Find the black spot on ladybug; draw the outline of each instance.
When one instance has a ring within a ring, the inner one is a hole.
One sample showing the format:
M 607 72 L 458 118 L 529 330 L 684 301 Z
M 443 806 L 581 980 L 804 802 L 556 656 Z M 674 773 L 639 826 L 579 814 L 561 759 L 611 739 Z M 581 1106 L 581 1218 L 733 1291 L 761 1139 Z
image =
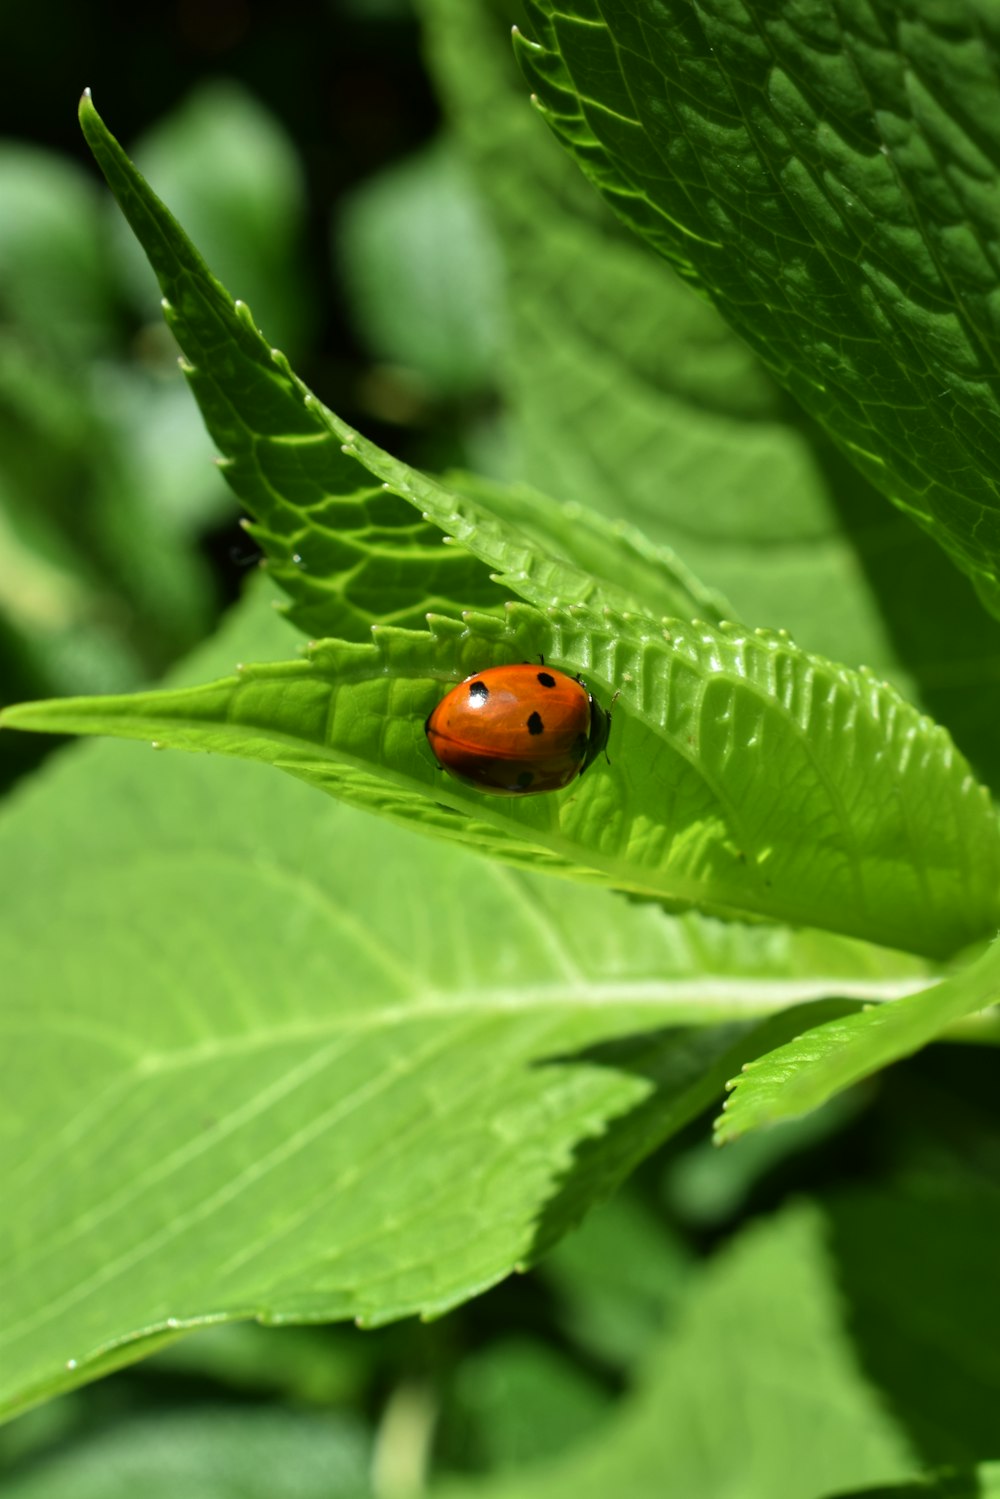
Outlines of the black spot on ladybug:
M 553 688 L 556 684 L 555 678 L 548 672 L 542 671 L 537 673 L 537 680 L 542 687 L 549 688 Z
M 489 698 L 489 690 L 483 682 L 477 680 L 472 683 L 469 688 L 469 699 L 472 704 L 476 706 L 481 706 L 487 702 Z
M 527 790 L 533 782 L 534 778 L 533 772 L 527 771 L 520 773 L 517 779 L 517 787 L 521 790 Z
M 530 735 L 541 735 L 544 731 L 544 724 L 540 715 L 536 710 L 529 717 L 527 721 L 527 727 Z

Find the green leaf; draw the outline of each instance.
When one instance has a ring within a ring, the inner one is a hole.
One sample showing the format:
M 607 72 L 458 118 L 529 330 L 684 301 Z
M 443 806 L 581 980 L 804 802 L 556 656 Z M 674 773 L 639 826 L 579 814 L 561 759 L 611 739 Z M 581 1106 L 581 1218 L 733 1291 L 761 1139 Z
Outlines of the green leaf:
M 390 492 L 343 447 L 355 439 L 351 429 L 324 410 L 296 379 L 284 358 L 263 340 L 243 302 L 234 304 L 172 218 L 107 131 L 86 94 L 79 112 L 85 135 L 157 275 L 165 296 L 164 313 L 187 359 L 184 368 L 212 438 L 225 455 L 223 474 L 258 522 L 249 528 L 268 554 L 271 573 L 292 598 L 291 619 L 307 633 L 363 640 L 374 621 L 416 624 L 429 609 L 461 603 L 496 608 L 501 600 L 487 570 L 463 549 L 442 546 L 439 529 L 419 517 L 404 499 Z
M 550 123 L 618 212 L 714 301 L 726 318 L 879 489 L 924 526 L 991 599 L 1000 573 L 995 311 L 999 274 L 992 246 L 998 159 L 996 36 L 977 16 L 954 14 L 944 26 L 931 6 L 917 3 L 875 22 L 863 11 L 846 17 L 829 0 L 772 7 L 752 1 L 707 11 L 684 0 L 596 7 L 588 0 L 530 0 L 535 41 L 518 38 L 521 61 Z
M 996 926 L 1000 871 L 1000 832 L 992 805 L 944 734 L 869 677 L 806 656 L 780 636 L 695 625 L 661 631 L 638 619 L 510 605 L 503 620 L 468 614 L 462 622 L 437 617 L 425 633 L 379 629 L 373 646 L 330 641 L 313 644 L 302 661 L 250 668 L 207 687 L 121 698 L 56 700 L 4 710 L 2 726 L 60 732 L 105 733 L 264 760 L 338 796 L 496 855 L 725 915 L 752 915 L 826 928 L 931 956 L 944 957 Z M 529 660 L 536 656 L 584 670 L 595 690 L 621 684 L 609 748 L 612 764 L 597 761 L 565 795 L 520 799 L 487 797 L 442 777 L 426 744 L 423 726 L 443 687 L 478 670 L 483 661 Z
M 562 1334 L 586 1354 L 632 1378 L 639 1359 L 651 1356 L 666 1327 L 677 1319 L 689 1294 L 694 1268 L 692 1250 L 643 1196 L 628 1183 L 614 1198 L 592 1211 L 575 1232 L 563 1239 L 541 1265 L 540 1274 L 556 1295 Z
M 305 214 L 305 177 L 294 144 L 278 120 L 258 100 L 233 80 L 217 79 L 201 84 L 133 144 L 135 157 L 160 186 L 226 282 L 254 307 L 273 340 L 298 353 L 309 316 L 308 280 L 301 252 Z M 158 319 L 159 307 L 155 284 L 134 239 L 114 215 L 119 272 L 137 309 L 148 319 Z
M 29 331 L 46 349 L 55 348 L 69 358 L 106 346 L 114 333 L 114 317 L 111 283 L 104 259 L 99 201 L 93 187 L 79 167 L 65 156 L 8 141 L 0 143 L 0 200 L 5 205 L 0 226 L 0 308 L 6 338 L 12 325 Z
M 481 1467 L 492 1473 L 518 1471 L 527 1464 L 559 1455 L 591 1431 L 612 1404 L 611 1393 L 584 1364 L 538 1337 L 508 1335 L 497 1338 L 461 1362 L 448 1392 L 445 1430 L 436 1440 L 439 1465 L 448 1468 L 451 1449 L 464 1471 Z
M 719 1254 L 687 1292 L 685 1315 L 669 1330 L 648 1365 L 642 1386 L 567 1459 L 520 1473 L 515 1480 L 489 1486 L 489 1499 L 596 1499 L 616 1492 L 634 1499 L 660 1499 L 666 1493 L 710 1499 L 817 1499 L 838 1488 L 907 1480 L 918 1469 L 905 1439 L 860 1369 L 847 1331 L 819 1214 L 805 1207 L 751 1227 Z M 443 1488 L 440 1499 L 472 1499 L 483 1491 L 469 1483 Z
M 336 258 L 345 280 L 351 317 L 374 356 L 415 374 L 435 396 L 474 400 L 491 386 L 502 341 L 501 274 L 496 248 L 457 154 L 447 140 L 441 138 L 363 182 L 340 205 L 334 227 Z
M 525 514 L 524 497 L 505 504 L 502 490 L 470 498 L 446 490 L 380 451 L 320 404 L 294 376 L 286 360 L 263 341 L 243 303 L 235 304 L 211 275 L 194 248 L 107 131 L 86 95 L 81 104 L 81 122 L 96 156 L 157 273 L 166 294 L 166 316 L 189 360 L 188 376 L 212 436 L 226 454 L 224 474 L 260 522 L 249 528 L 268 552 L 272 575 L 291 594 L 293 622 L 313 634 L 365 640 L 373 623 L 421 624 L 427 611 L 482 605 L 499 611 L 503 601 L 496 576 L 539 604 L 565 598 L 623 610 L 641 609 L 642 604 L 627 587 L 598 583 L 573 561 L 572 522 L 558 506 L 541 498 L 531 506 L 530 531 L 521 530 L 509 512 Z M 691 579 L 676 566 L 663 585 L 672 602 L 687 605 Z M 624 569 L 634 571 L 634 542 L 609 534 L 611 560 L 605 570 L 615 578 L 614 554 L 622 554 Z M 654 563 L 671 568 L 663 553 Z
M 631 613 L 635 602 L 617 564 L 635 573 L 625 537 L 608 565 L 615 581 L 605 585 L 573 562 L 574 544 L 541 548 L 538 538 L 571 531 L 564 516 L 533 506 L 528 531 L 476 499 L 455 495 L 392 460 L 319 406 L 214 282 L 186 239 L 105 130 L 87 97 L 80 115 L 93 148 L 160 275 L 182 343 L 195 354 L 213 326 L 239 346 L 229 362 L 211 353 L 223 377 L 193 377 L 211 424 L 212 402 L 280 423 L 277 447 L 288 483 L 288 455 L 324 453 L 327 511 L 349 527 L 357 506 L 347 497 L 357 480 L 343 466 L 359 464 L 386 487 L 364 491 L 370 504 L 410 502 L 468 549 L 440 548 L 480 578 L 498 577 L 539 607 L 567 598 L 604 606 L 607 617 L 536 620 L 512 613 L 520 628 L 484 618 L 460 654 L 441 655 L 456 639 L 388 636 L 400 650 L 389 670 L 428 678 L 419 698 L 404 688 L 395 693 L 389 734 L 379 732 L 392 688 L 376 653 L 329 656 L 334 674 L 326 709 L 350 676 L 356 709 L 364 659 L 371 664 L 360 740 L 356 710 L 341 742 L 314 718 L 305 738 L 323 753 L 274 753 L 217 721 L 212 743 L 281 763 L 360 803 L 481 843 L 485 824 L 501 828 L 484 843 L 531 861 L 587 870 L 624 888 L 729 913 L 754 913 L 837 929 L 941 956 L 995 925 L 1000 847 L 994 815 L 948 744 L 882 686 L 800 655 L 788 643 L 730 634 L 663 632 L 644 619 L 611 621 L 610 609 Z M 447 790 L 436 800 L 478 815 L 464 827 L 412 794 L 436 780 L 418 729 L 435 701 L 433 684 L 479 668 L 505 645 L 517 660 L 541 651 L 621 690 L 624 749 L 631 730 L 647 738 L 633 750 L 635 799 L 608 824 L 596 858 L 592 831 L 603 778 L 592 772 L 574 796 L 543 808 L 483 808 L 482 797 Z M 362 608 L 348 596 L 359 583 L 342 556 L 355 543 L 268 490 L 277 525 L 293 515 L 312 551 L 291 553 L 288 587 L 305 578 L 306 616 L 341 634 L 362 636 L 373 620 L 408 616 L 404 599 L 426 608 L 428 552 L 419 540 L 403 570 L 392 563 L 386 587 L 385 536 L 365 539 L 371 513 L 361 504 Z M 79 725 L 129 721 L 128 732 L 192 747 L 204 738 L 213 714 L 231 709 L 209 693 L 197 711 L 208 718 L 192 740 L 178 725 L 160 730 L 142 707 L 66 710 Z M 308 664 L 277 687 L 271 701 L 282 700 L 281 735 L 301 738 L 302 721 L 321 704 Z M 252 466 L 261 463 L 262 438 L 230 422 Z M 935 809 L 916 826 L 905 804 L 914 797 Z M 42 725 L 38 710 L 7 716 L 10 724 Z M 378 763 L 398 784 L 388 795 L 372 772 Z M 916 733 L 928 753 L 918 770 L 911 740 Z M 797 816 L 789 816 L 788 785 L 800 788 Z M 944 796 L 927 796 L 927 774 L 936 774 Z M 953 812 L 970 835 L 956 846 Z M 431 577 L 456 584 L 445 563 Z M 789 673 L 785 703 L 775 673 Z M 870 774 L 871 751 L 877 746 L 881 770 Z M 844 755 L 845 732 L 855 740 L 851 756 Z M 668 584 L 692 591 L 680 574 Z M 767 765 L 760 749 L 768 722 Z M 254 729 L 267 730 L 270 708 Z
M 722 1144 L 750 1130 L 793 1118 L 819 1107 L 837 1093 L 883 1067 L 914 1053 L 959 1020 L 1000 1001 L 1000 943 L 994 943 L 981 958 L 936 986 L 875 1009 L 870 1008 L 809 1030 L 773 1053 L 744 1065 L 743 1074 L 728 1085 L 734 1090 L 716 1124 L 716 1140 Z
M 476 474 L 452 471 L 441 478 L 443 487 L 470 500 L 514 527 L 533 543 L 536 554 L 550 553 L 581 570 L 596 587 L 595 602 L 660 619 L 698 618 L 717 625 L 732 614 L 724 598 L 693 575 L 673 549 L 652 543 L 625 519 L 610 519 L 571 500 L 561 505 L 525 484 L 503 485 Z
M 0 1334 L 0 1399 L 8 1412 L 138 1358 L 186 1328 L 225 1319 L 382 1321 L 413 1312 L 436 1313 L 479 1292 L 547 1248 L 662 1140 L 713 1103 L 740 1062 L 802 1029 L 796 1001 L 893 995 L 921 981 L 921 964 L 826 936 L 665 917 L 657 907 L 515 872 L 401 832 L 249 765 L 99 745 L 66 755 L 12 800 L 0 826 L 0 1017 L 7 1065 L 0 1107 L 0 1197 L 18 1208 L 0 1220 L 1 1303 L 15 1309 Z M 282 651 L 286 632 L 263 596 L 186 673 L 213 671 L 243 647 L 262 657 Z
M 688 565 L 731 600 L 723 616 L 788 630 L 802 647 L 851 665 L 865 664 L 949 728 L 980 774 L 1000 784 L 1000 755 L 991 704 L 1000 678 L 1000 623 L 986 618 L 968 582 L 925 533 L 879 502 L 877 494 L 777 386 L 712 305 L 664 268 L 643 241 L 622 227 L 553 136 L 531 116 L 509 38 L 485 0 L 418 0 L 431 61 L 443 99 L 503 248 L 510 334 L 498 377 L 508 413 L 509 471 L 546 491 L 640 525 L 648 536 L 679 550 Z
M 356 1405 L 368 1397 L 378 1363 L 378 1353 L 369 1340 L 359 1339 L 355 1329 L 295 1325 L 263 1327 L 253 1322 L 227 1322 L 209 1326 L 169 1343 L 143 1366 L 154 1380 L 160 1375 L 213 1382 L 226 1391 L 287 1402 L 330 1407 Z
M 234 1407 L 205 1405 L 193 1410 L 159 1410 L 153 1415 L 128 1418 L 96 1428 L 3 1476 L 5 1499 L 133 1499 L 139 1491 L 148 1499 L 174 1499 L 181 1493 L 189 1499 L 365 1499 L 371 1492 L 368 1475 L 370 1441 L 357 1423 L 338 1413 L 320 1413 L 254 1406 Z

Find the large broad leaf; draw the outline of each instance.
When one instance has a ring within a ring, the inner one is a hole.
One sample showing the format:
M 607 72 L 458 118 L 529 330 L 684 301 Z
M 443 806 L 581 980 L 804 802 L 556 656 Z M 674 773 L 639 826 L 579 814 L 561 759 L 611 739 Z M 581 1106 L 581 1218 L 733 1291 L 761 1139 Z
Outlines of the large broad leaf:
M 1000 833 L 992 806 L 947 738 L 881 684 L 801 654 L 779 636 L 694 626 L 653 633 L 640 620 L 510 606 L 503 621 L 487 616 L 432 620 L 429 633 L 380 629 L 374 645 L 319 641 L 301 661 L 251 668 L 209 686 L 120 698 L 70 699 L 5 709 L 1 723 L 58 732 L 108 733 L 265 761 L 357 804 L 515 861 L 728 915 L 752 914 L 839 931 L 931 956 L 944 956 L 995 926 L 1000 885 Z M 610 744 L 612 763 L 597 762 L 566 794 L 520 799 L 487 797 L 447 780 L 433 762 L 422 727 L 443 686 L 471 674 L 486 660 L 529 660 L 541 653 L 549 661 L 577 663 L 595 683 L 622 681 Z
M 15 799 L 0 828 L 0 971 L 6 1081 L 0 1110 L 3 1216 L 0 1377 L 7 1412 L 137 1357 L 180 1328 L 219 1318 L 383 1320 L 410 1312 L 437 1312 L 485 1288 L 552 1242 L 651 1148 L 715 1099 L 740 1063 L 803 1028 L 797 1009 L 747 1033 L 748 1020 L 824 994 L 892 998 L 920 983 L 920 964 L 830 938 L 682 919 L 590 889 L 522 875 L 401 832 L 251 766 L 105 745 L 68 755 Z M 189 672 L 215 669 L 241 645 L 263 656 L 281 651 L 286 632 L 263 597 Z
M 712 298 L 729 321 L 875 484 L 927 528 L 994 603 L 1000 567 L 996 303 L 1000 273 L 994 247 L 999 148 L 996 27 L 982 14 L 941 12 L 922 0 L 888 11 L 796 0 L 779 8 L 754 1 L 696 6 L 688 0 L 593 5 L 592 0 L 530 0 L 532 41 L 520 43 L 521 60 L 548 119 L 619 213 Z

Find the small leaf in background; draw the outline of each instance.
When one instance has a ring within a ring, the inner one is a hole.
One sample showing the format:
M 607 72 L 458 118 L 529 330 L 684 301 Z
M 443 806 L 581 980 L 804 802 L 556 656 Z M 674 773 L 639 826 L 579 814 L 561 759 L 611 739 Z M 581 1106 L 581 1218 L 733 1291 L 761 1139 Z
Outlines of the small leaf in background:
M 996 1447 L 996 1411 L 1000 1400 L 1000 1308 L 990 1290 L 1000 1221 L 1000 1196 L 995 1177 L 987 1184 L 922 1183 L 901 1191 L 874 1190 L 836 1193 L 824 1207 L 829 1249 L 850 1332 L 863 1371 L 928 1468 L 974 1463 Z
M 376 1351 L 370 1339 L 360 1337 L 355 1329 L 338 1327 L 289 1326 L 263 1327 L 253 1322 L 232 1322 L 207 1327 L 170 1343 L 140 1366 L 139 1372 L 156 1380 L 166 1374 L 213 1381 L 231 1391 L 263 1397 L 270 1395 L 289 1402 L 332 1407 L 352 1401 L 360 1402 L 367 1394 L 372 1369 L 376 1366 Z
M 416 384 L 415 394 L 441 400 L 473 401 L 493 389 L 502 339 L 502 270 L 492 233 L 453 145 L 444 137 L 357 187 L 338 211 L 332 238 L 336 260 L 344 275 L 350 316 L 372 354 L 385 365 L 396 366 Z M 196 225 L 189 225 L 197 242 Z
M 828 1140 L 855 1120 L 865 1100 L 860 1089 L 850 1093 L 838 1095 L 806 1117 L 789 1122 L 780 1130 L 754 1132 L 731 1141 L 724 1151 L 716 1148 L 711 1140 L 704 1139 L 670 1162 L 663 1183 L 662 1198 L 679 1221 L 688 1228 L 719 1230 L 745 1210 L 754 1191 L 797 1156 Z
M 621 1373 L 631 1372 L 682 1310 L 695 1266 L 689 1247 L 627 1184 L 614 1198 L 592 1211 L 577 1230 L 557 1244 L 539 1267 L 539 1273 L 554 1290 L 564 1331 L 591 1357 Z
M 305 207 L 302 169 L 294 147 L 279 121 L 243 87 L 225 79 L 200 84 L 185 100 L 134 144 L 136 158 L 156 181 L 228 286 L 254 307 L 271 341 L 297 354 L 306 332 L 310 295 L 300 247 Z M 159 297 L 143 257 L 115 214 L 114 229 L 120 270 L 135 305 L 147 321 L 160 323 Z
M 9 339 L 11 324 L 29 330 L 45 350 L 60 350 L 70 356 L 107 350 L 116 325 L 116 300 L 107 263 L 103 205 L 92 181 L 79 165 L 50 151 L 0 140 L 0 201 L 4 206 L 0 221 L 0 316 L 3 341 Z
M 463 1361 L 449 1392 L 447 1428 L 437 1437 L 441 1469 L 447 1473 L 449 1446 L 461 1454 L 463 1468 L 502 1474 L 559 1454 L 589 1434 L 612 1406 L 611 1393 L 577 1360 L 537 1339 L 503 1337 L 493 1340 L 487 1349 Z
M 214 588 L 199 548 L 204 532 L 231 513 L 232 502 L 212 462 L 213 450 L 187 397 L 172 351 L 166 367 L 143 344 L 129 344 L 129 327 L 108 262 L 107 207 L 76 163 L 48 151 L 0 141 L 0 197 L 7 208 L 0 229 L 0 668 L 4 700 L 72 691 L 122 691 L 154 676 L 209 628 L 214 612 Z M 0 783 L 30 767 L 40 752 L 0 742 Z

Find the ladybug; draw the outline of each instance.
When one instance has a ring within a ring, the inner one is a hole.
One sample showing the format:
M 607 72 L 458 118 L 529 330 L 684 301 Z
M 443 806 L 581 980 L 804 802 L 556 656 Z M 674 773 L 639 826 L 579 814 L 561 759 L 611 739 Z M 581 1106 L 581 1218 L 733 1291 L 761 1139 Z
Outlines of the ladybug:
M 582 682 L 546 665 L 515 664 L 492 667 L 469 677 L 451 689 L 426 719 L 425 730 L 431 749 L 442 768 L 458 780 L 488 794 L 513 796 L 535 794 L 561 789 L 582 774 L 607 745 L 611 715 L 600 706 Z

